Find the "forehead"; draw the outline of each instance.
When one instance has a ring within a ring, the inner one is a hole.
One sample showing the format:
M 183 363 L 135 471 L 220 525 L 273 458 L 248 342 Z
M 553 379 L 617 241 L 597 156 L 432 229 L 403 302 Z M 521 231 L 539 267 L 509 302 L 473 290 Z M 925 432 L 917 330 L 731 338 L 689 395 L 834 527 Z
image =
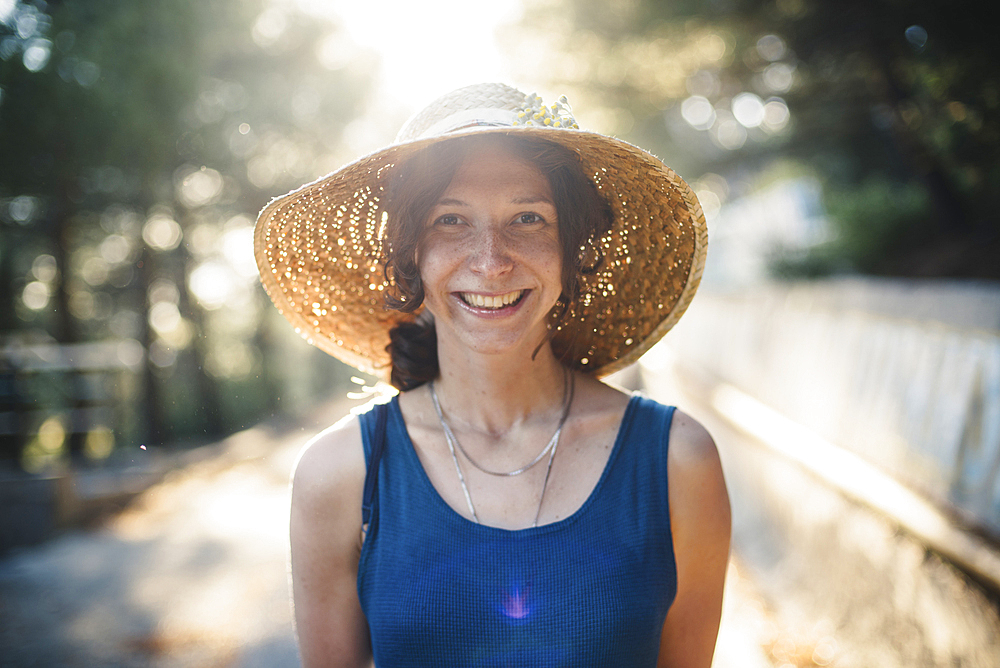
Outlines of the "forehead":
M 540 201 L 552 203 L 552 193 L 548 178 L 534 163 L 518 155 L 499 142 L 477 147 L 462 158 L 451 181 L 443 193 L 442 198 L 456 198 L 460 195 L 473 193 L 501 197 L 515 201 L 535 202 Z

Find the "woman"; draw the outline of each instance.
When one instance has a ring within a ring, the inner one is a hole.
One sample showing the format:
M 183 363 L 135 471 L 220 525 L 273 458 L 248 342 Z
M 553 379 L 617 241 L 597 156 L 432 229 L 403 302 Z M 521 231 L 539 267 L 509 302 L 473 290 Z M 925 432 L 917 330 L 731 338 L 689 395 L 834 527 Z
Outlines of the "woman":
M 704 257 L 704 219 L 690 189 L 657 159 L 618 140 L 579 131 L 564 101 L 549 108 L 505 85 L 483 85 L 454 91 L 411 120 L 396 144 L 268 205 L 258 223 L 256 246 L 264 284 L 280 309 L 318 346 L 361 369 L 390 374 L 399 396 L 318 435 L 303 452 L 294 473 L 291 524 L 293 598 L 304 666 L 381 666 L 710 666 L 718 627 L 729 541 L 729 506 L 715 445 L 702 427 L 686 415 L 603 384 L 597 378 L 632 362 L 674 324 L 694 294 Z

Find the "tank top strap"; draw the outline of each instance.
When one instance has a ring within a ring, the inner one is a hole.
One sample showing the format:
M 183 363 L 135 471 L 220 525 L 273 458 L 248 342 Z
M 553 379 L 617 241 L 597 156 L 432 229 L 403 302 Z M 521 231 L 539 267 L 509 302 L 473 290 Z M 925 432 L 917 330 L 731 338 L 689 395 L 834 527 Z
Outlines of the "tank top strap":
M 636 393 L 634 397 L 636 405 L 635 410 L 628 427 L 635 432 L 631 437 L 639 437 L 646 441 L 654 441 L 659 447 L 655 448 L 657 456 L 665 456 L 669 446 L 669 434 L 676 407 L 661 404 L 640 393 Z M 648 450 L 646 454 L 651 454 Z
M 614 513 L 620 522 L 653 520 L 669 523 L 669 502 L 667 470 L 667 458 L 669 447 L 669 435 L 675 407 L 663 405 L 641 394 L 636 392 L 625 415 L 621 436 L 622 446 L 613 467 L 615 478 L 610 488 L 627 497 L 606 496 L 605 502 L 610 504 L 608 512 Z M 632 495 L 657 501 L 649 504 L 638 504 L 626 502 Z M 656 520 L 651 516 L 662 516 Z
M 369 410 L 359 415 L 364 453 L 366 464 L 366 472 L 362 504 L 362 525 L 367 526 L 370 522 L 373 501 L 375 497 L 378 478 L 379 465 L 384 450 L 386 438 L 386 427 L 389 417 L 389 403 L 373 403 Z
M 638 400 L 637 411 L 634 421 L 659 436 L 664 447 L 668 444 L 669 431 L 676 408 L 672 406 L 667 406 L 659 403 L 641 393 L 637 393 Z

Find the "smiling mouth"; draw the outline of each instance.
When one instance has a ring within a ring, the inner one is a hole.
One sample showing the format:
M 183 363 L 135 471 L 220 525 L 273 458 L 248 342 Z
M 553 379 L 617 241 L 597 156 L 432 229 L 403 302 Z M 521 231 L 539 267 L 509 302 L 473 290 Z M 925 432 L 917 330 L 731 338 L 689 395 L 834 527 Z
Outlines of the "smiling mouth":
M 517 290 L 505 294 L 494 296 L 488 296 L 475 293 L 462 292 L 458 293 L 461 299 L 468 305 L 474 308 L 496 310 L 515 305 L 521 301 L 528 290 Z

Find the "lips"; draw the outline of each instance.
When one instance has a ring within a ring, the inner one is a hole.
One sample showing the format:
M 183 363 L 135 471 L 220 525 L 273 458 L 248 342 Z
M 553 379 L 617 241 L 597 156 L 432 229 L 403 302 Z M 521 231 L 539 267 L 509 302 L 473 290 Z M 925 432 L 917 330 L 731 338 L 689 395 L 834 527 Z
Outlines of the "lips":
M 526 290 L 517 290 L 510 292 L 494 296 L 468 292 L 462 292 L 458 293 L 461 299 L 467 304 L 472 307 L 480 309 L 498 310 L 508 306 L 515 305 L 521 300 L 526 292 Z

